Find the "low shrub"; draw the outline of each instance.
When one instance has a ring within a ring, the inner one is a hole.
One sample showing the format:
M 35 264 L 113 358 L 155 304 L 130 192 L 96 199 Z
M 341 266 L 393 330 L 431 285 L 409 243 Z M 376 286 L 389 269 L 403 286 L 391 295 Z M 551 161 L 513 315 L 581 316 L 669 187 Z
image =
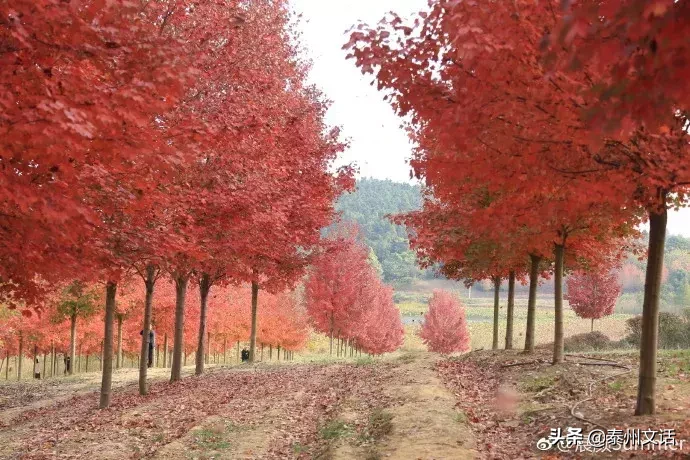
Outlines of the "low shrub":
M 683 315 L 667 312 L 661 312 L 659 315 L 659 332 L 658 347 L 664 349 L 690 348 L 690 316 L 686 311 Z M 625 340 L 633 346 L 639 346 L 641 341 L 642 321 L 642 316 L 637 316 L 626 320 L 626 327 L 627 335 Z
M 611 349 L 612 343 L 608 336 L 599 331 L 593 331 L 593 332 L 578 334 L 565 338 L 564 343 L 564 348 L 566 352 L 576 352 Z

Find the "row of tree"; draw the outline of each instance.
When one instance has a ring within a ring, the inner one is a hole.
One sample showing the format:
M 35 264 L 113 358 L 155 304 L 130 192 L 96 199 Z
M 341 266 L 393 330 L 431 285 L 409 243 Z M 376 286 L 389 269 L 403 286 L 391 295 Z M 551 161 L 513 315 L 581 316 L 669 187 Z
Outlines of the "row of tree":
M 305 293 L 309 315 L 314 329 L 330 336 L 330 353 L 333 354 L 333 340 L 337 339 L 370 354 L 380 354 L 396 350 L 402 345 L 404 334 L 399 311 L 393 301 L 393 290 L 382 283 L 369 258 L 370 249 L 357 239 L 357 229 L 353 227 L 340 227 L 327 237 L 326 242 L 327 250 L 315 260 L 305 285 Z
M 529 279 L 530 288 L 525 351 L 533 352 L 537 282 L 540 274 L 553 273 L 555 287 L 553 364 L 563 362 L 563 281 L 565 269 L 607 273 L 627 251 L 642 219 L 650 221 L 636 414 L 652 414 L 655 408 L 656 362 L 659 301 L 668 208 L 685 205 L 690 177 L 690 148 L 687 135 L 689 98 L 687 72 L 690 3 L 667 0 L 556 2 L 461 2 L 440 0 L 409 22 L 392 13 L 374 28 L 360 24 L 346 46 L 363 72 L 374 73 L 378 86 L 405 120 L 416 147 L 411 163 L 414 173 L 426 182 L 423 209 L 397 218 L 412 230 L 412 242 L 424 266 L 442 263 L 441 272 L 449 277 L 470 282 L 489 278 L 494 284 L 498 317 L 498 291 L 502 279 L 508 279 L 508 348 L 512 343 L 512 314 L 515 282 Z M 498 323 L 494 324 L 494 347 L 498 347 Z
M 56 362 L 56 354 L 68 355 L 73 365 L 67 373 L 71 374 L 79 369 L 77 362 L 78 356 L 86 356 L 88 369 L 88 356 L 95 356 L 101 360 L 104 346 L 102 309 L 103 301 L 101 290 L 94 286 L 84 286 L 77 282 L 65 288 L 39 315 L 24 316 L 13 310 L 2 315 L 0 339 L 4 361 L 9 362 L 11 356 L 51 356 L 51 362 Z M 227 360 L 227 352 L 241 342 L 249 342 L 251 329 L 250 286 L 220 286 L 209 296 L 205 348 L 200 354 L 197 349 L 198 343 L 200 306 L 198 291 L 186 302 L 186 315 L 192 325 L 185 327 L 182 347 L 184 364 L 189 353 L 196 352 L 196 358 L 208 363 L 210 358 L 219 354 Z M 297 292 L 286 291 L 274 295 L 267 293 L 260 298 L 256 339 L 261 348 L 261 360 L 265 347 L 272 358 L 274 350 L 292 352 L 300 350 L 305 346 L 309 335 L 308 317 Z M 133 280 L 121 285 L 116 305 L 115 322 L 115 368 L 123 367 L 125 356 L 135 360 L 139 358 L 141 344 L 145 294 L 143 285 Z M 161 365 L 169 368 L 171 348 L 174 344 L 175 285 L 166 279 L 157 285 L 156 299 L 153 305 L 151 323 L 156 339 L 156 355 L 162 356 Z M 18 378 L 22 374 L 18 368 Z
M 105 306 L 103 317 L 103 368 L 100 408 L 110 404 L 118 294 L 131 274 L 137 276 L 143 303 L 140 323 L 134 331 L 151 329 L 155 290 L 174 290 L 175 302 L 164 321 L 170 321 L 173 347 L 171 381 L 180 380 L 186 332 L 188 287 L 198 286 L 197 356 L 207 349 L 209 297 L 213 287 L 251 283 L 250 360 L 256 357 L 259 291 L 280 292 L 294 285 L 318 250 L 321 229 L 332 221 L 334 199 L 353 184 L 350 167 L 333 172 L 331 165 L 343 147 L 337 129 L 329 129 L 322 120 L 327 106 L 318 90 L 306 84 L 307 63 L 300 60 L 286 0 L 167 2 L 19 0 L 0 4 L 0 24 L 4 45 L 0 51 L 0 78 L 4 89 L 0 98 L 0 207 L 1 233 L 0 288 L 7 303 L 27 316 L 44 309 L 57 284 L 78 280 L 85 285 L 100 283 Z M 140 359 L 139 391 L 147 393 L 147 359 Z M 140 356 L 146 356 L 149 334 L 141 335 Z M 203 372 L 204 359 L 196 359 L 197 374 Z

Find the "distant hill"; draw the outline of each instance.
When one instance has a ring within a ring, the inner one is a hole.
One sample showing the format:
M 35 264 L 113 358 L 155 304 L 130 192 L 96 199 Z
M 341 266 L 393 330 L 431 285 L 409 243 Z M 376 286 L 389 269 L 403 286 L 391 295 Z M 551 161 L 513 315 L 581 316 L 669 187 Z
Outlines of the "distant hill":
M 388 282 L 403 282 L 430 275 L 416 267 L 415 254 L 410 250 L 406 229 L 393 223 L 384 216 L 419 209 L 421 205 L 421 190 L 419 186 L 385 180 L 365 178 L 357 182 L 356 192 L 342 196 L 336 205 L 336 209 L 341 212 L 343 221 L 355 221 L 360 227 L 367 243 L 374 251 L 382 267 L 384 280 Z

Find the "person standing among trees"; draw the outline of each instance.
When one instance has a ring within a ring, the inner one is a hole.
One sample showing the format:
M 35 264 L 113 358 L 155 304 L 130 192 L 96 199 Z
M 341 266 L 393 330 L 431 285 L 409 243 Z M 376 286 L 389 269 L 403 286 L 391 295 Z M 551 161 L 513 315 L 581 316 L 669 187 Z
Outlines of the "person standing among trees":
M 153 329 L 149 329 L 148 351 L 148 362 L 147 366 L 150 368 L 153 367 L 154 356 L 155 340 L 155 333 Z M 144 330 L 140 331 L 140 335 L 143 335 L 143 331 Z
M 70 354 L 65 354 L 64 357 L 64 375 L 70 374 L 69 373 L 71 369 L 71 359 L 69 355 Z
M 34 378 L 36 379 L 40 379 L 41 377 L 39 359 L 37 358 L 35 358 L 34 367 Z

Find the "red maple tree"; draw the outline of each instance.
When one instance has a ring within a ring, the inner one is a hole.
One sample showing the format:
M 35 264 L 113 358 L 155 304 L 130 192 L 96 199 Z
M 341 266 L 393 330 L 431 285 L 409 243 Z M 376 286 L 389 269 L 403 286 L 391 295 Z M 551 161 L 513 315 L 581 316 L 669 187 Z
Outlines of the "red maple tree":
M 567 280 L 567 288 L 568 292 L 565 297 L 569 302 L 570 306 L 580 318 L 592 319 L 591 328 L 593 332 L 594 324 L 594 320 L 610 315 L 614 312 L 616 302 L 621 292 L 621 284 L 619 283 L 617 274 L 607 270 L 600 270 L 592 272 L 577 272 L 569 276 Z
M 428 303 L 428 311 L 425 315 L 419 334 L 423 341 L 431 351 L 446 354 L 468 351 L 470 347 L 470 337 L 467 327 L 464 308 L 453 294 L 442 290 L 435 290 Z

